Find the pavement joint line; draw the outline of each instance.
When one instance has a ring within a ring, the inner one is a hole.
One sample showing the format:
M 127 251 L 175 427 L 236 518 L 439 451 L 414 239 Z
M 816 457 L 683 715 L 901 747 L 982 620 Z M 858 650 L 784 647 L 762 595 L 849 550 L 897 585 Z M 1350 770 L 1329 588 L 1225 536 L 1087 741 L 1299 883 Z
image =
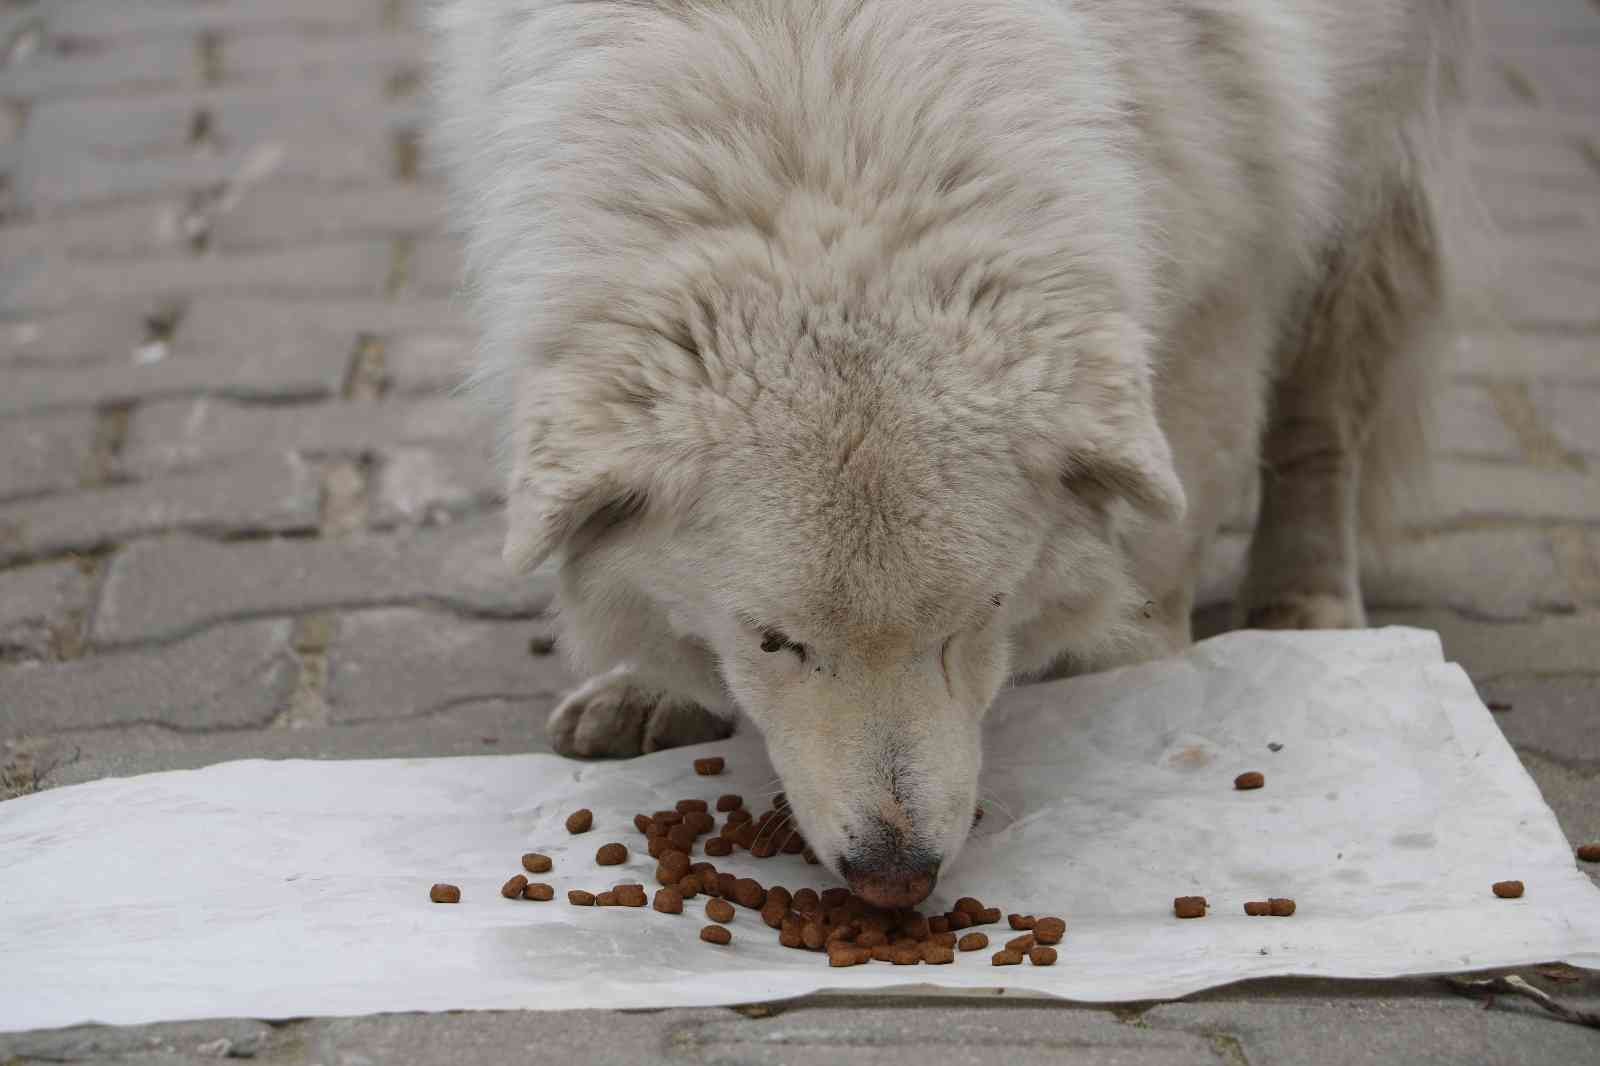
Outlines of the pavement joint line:
M 1549 469 L 1564 469 L 1586 473 L 1587 465 L 1581 456 L 1571 451 L 1544 423 L 1533 401 L 1526 381 L 1499 379 L 1484 386 L 1502 420 L 1512 432 L 1528 465 Z
M 1600 601 L 1600 537 L 1580 526 L 1562 525 L 1550 531 L 1550 538 L 1559 573 L 1580 599 L 1590 602 Z
M 303 729 L 327 727 L 330 715 L 326 697 L 329 669 L 330 650 L 337 633 L 337 615 L 330 611 L 318 611 L 296 618 L 289 645 L 299 664 L 299 674 L 285 709 L 271 721 L 271 728 Z
M 408 235 L 398 235 L 392 239 L 390 265 L 383 287 L 383 295 L 386 299 L 393 300 L 404 290 L 409 280 L 417 243 L 416 238 Z
M 197 72 L 202 84 L 208 87 L 215 87 L 222 83 L 224 76 L 224 47 L 221 33 L 214 29 L 207 29 L 199 32 L 196 36 L 195 43 Z

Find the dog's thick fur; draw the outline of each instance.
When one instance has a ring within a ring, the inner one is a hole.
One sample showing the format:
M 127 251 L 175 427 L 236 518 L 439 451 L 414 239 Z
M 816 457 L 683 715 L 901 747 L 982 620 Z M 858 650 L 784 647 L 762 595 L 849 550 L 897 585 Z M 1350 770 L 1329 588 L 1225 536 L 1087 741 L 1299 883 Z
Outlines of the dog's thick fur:
M 1199 563 L 1259 464 L 1263 490 L 1241 607 L 1249 624 L 1278 627 L 1362 626 L 1357 528 L 1420 458 L 1431 332 L 1446 296 L 1443 213 L 1465 17 L 1452 0 L 443 0 L 435 4 L 442 142 L 470 243 L 469 272 L 483 331 L 479 386 L 506 407 L 511 564 L 559 560 L 564 649 L 593 680 L 555 710 L 551 738 L 566 753 L 624 755 L 724 735 L 736 707 L 761 729 L 805 836 L 826 863 L 885 900 L 914 899 L 961 846 L 974 808 L 980 719 L 1006 678 L 1108 666 L 1184 647 Z

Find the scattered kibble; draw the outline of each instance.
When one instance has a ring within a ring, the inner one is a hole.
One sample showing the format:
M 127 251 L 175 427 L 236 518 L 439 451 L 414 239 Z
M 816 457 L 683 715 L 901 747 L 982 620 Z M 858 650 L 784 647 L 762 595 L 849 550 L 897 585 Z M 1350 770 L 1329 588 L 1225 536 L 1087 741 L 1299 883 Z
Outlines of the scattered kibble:
M 720 925 L 707 925 L 702 928 L 699 935 L 702 940 L 713 944 L 726 945 L 730 943 L 732 938 L 731 931 Z
M 433 885 L 430 890 L 430 900 L 435 903 L 446 903 L 452 904 L 460 902 L 461 894 L 458 886 L 443 883 Z
M 620 865 L 628 859 L 628 849 L 620 843 L 612 842 L 601 846 L 596 853 L 596 863 L 603 866 Z
M 584 808 L 571 813 L 566 820 L 565 825 L 568 832 L 575 835 L 589 831 L 593 824 L 593 814 L 590 809 Z
M 546 873 L 552 869 L 553 863 L 549 856 L 539 853 L 528 853 L 522 856 L 521 862 L 524 869 L 530 873 Z
M 722 773 L 725 765 L 724 758 L 719 756 L 698 759 L 694 760 L 694 769 L 696 774 L 702 776 L 714 776 Z
M 501 893 L 504 898 L 513 899 L 519 898 L 529 882 L 525 876 L 520 874 L 512 877 L 502 886 Z
M 1256 770 L 1239 774 L 1234 780 L 1234 787 L 1238 790 L 1252 790 L 1261 788 L 1264 784 L 1264 775 Z
M 1522 897 L 1524 893 L 1524 883 L 1518 880 L 1496 882 L 1492 887 L 1493 894 L 1499 898 L 1514 899 Z
M 1200 918 L 1205 916 L 1208 904 L 1204 897 L 1194 896 L 1176 897 L 1173 902 L 1174 912 L 1179 919 L 1187 919 Z
M 523 890 L 523 898 L 532 901 L 551 901 L 554 897 L 554 890 L 552 886 L 546 883 L 528 883 Z

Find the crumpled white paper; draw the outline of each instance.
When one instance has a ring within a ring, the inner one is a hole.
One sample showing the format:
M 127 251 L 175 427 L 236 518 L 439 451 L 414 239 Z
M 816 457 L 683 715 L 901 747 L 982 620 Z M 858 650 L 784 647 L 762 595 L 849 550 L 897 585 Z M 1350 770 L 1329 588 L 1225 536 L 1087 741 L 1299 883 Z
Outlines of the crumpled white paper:
M 1394 629 L 1351 633 L 1235 633 L 1202 643 L 1178 659 L 1005 693 L 988 721 L 987 816 L 925 910 L 969 894 L 1010 911 L 1065 916 L 1069 925 L 1056 967 L 992 967 L 989 950 L 960 955 L 952 966 L 830 968 L 820 955 L 781 948 L 754 912 L 739 910 L 727 948 L 699 942 L 704 897 L 676 916 L 623 908 L 572 908 L 565 890 L 654 880 L 630 817 L 686 797 L 742 792 L 751 805 L 774 776 L 755 735 L 623 762 L 583 763 L 542 755 L 339 762 L 249 761 L 68 787 L 0 804 L 0 1030 L 225 1016 L 280 1017 L 477 1008 L 641 1008 L 760 1001 L 827 989 L 922 984 L 988 989 L 1004 986 L 1099 1002 L 1171 997 L 1246 978 L 1287 975 L 1375 978 L 1557 960 L 1600 967 L 1600 893 L 1578 869 L 1554 818 L 1460 669 L 1444 662 L 1433 633 Z M 506 901 L 497 891 L 528 849 L 552 855 L 556 902 Z M 758 861 L 742 853 L 716 864 L 770 884 L 827 886 L 828 874 L 789 855 Z M 1245 917 L 1241 902 L 1275 895 L 1299 901 L 1293 918 Z M 1175 920 L 1173 896 L 1204 894 L 1213 906 L 1206 919 Z M 594 850 L 611 839 L 630 845 L 625 867 L 597 868 Z M 593 832 L 569 837 L 562 821 L 581 805 L 596 812 Z M 692 758 L 725 754 L 727 774 L 696 778 Z M 1524 899 L 1497 900 L 1489 885 L 1505 878 L 1526 882 Z M 434 881 L 461 885 L 460 905 L 429 903 Z M 1232 777 L 1251 768 L 1266 773 L 1265 789 L 1234 791 Z M 994 942 L 1015 934 L 989 926 Z

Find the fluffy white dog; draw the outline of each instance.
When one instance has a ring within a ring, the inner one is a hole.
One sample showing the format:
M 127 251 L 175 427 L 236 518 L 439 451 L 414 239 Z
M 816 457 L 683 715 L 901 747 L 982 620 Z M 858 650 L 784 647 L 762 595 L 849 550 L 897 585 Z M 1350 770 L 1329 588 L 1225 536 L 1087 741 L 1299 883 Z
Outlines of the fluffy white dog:
M 1420 456 L 1432 332 L 1447 290 L 1441 238 L 1464 14 L 1445 0 L 435 0 L 441 120 L 482 333 L 479 385 L 506 409 L 510 562 L 523 570 L 558 560 L 563 648 L 591 680 L 553 711 L 550 737 L 560 753 L 621 756 L 725 736 L 739 711 L 762 732 L 806 841 L 863 896 L 885 905 L 914 905 L 961 847 L 973 817 L 983 714 L 1006 679 L 1110 666 L 1185 647 L 1200 561 L 1256 468 L 1264 473 L 1241 620 L 1270 628 L 1362 626 L 1357 531 Z

